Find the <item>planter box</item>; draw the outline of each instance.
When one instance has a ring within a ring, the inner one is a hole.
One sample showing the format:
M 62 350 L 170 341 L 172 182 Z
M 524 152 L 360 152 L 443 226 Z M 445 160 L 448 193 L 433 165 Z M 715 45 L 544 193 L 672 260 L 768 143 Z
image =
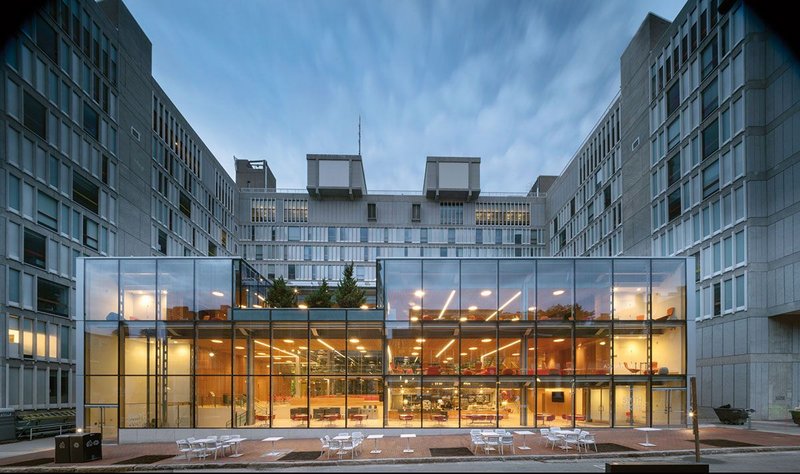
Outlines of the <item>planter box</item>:
M 798 425 L 800 425 L 800 410 L 789 410 L 792 417 L 793 422 L 797 424 Z
M 720 421 L 725 424 L 743 425 L 746 421 L 748 417 L 748 413 L 745 409 L 725 407 L 720 407 L 716 408 L 713 408 Z

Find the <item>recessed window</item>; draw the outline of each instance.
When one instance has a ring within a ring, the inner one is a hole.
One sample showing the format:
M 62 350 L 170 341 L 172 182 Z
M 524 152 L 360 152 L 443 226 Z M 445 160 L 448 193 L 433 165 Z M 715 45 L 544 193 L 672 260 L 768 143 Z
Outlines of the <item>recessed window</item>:
M 183 214 L 187 217 L 191 219 L 191 202 L 189 197 L 185 192 L 180 192 L 180 209 Z
M 167 253 L 167 238 L 166 234 L 163 230 L 159 229 L 158 232 L 158 250 L 161 254 L 166 255 Z
M 680 143 L 680 117 L 676 117 L 669 125 L 667 129 L 667 150 L 670 150 L 676 146 Z
M 377 208 L 376 203 L 368 203 L 367 206 L 367 214 L 368 221 L 377 221 Z
M 667 90 L 667 116 L 671 116 L 680 106 L 680 96 L 679 81 L 677 81 Z
M 99 246 L 99 227 L 97 223 L 90 219 L 84 216 L 83 221 L 83 244 L 91 249 L 98 250 Z
M 718 120 L 715 119 L 712 123 L 707 126 L 702 132 L 703 159 L 705 159 L 712 155 L 719 147 L 719 141 Z
M 45 312 L 67 317 L 69 314 L 69 287 L 52 282 L 39 277 L 37 287 L 37 310 L 41 312 Z
M 58 45 L 56 31 L 41 17 L 36 17 L 36 42 L 39 47 L 54 63 L 58 64 Z
M 44 269 L 46 265 L 46 253 L 47 241 L 46 237 L 31 230 L 25 228 L 24 235 L 24 262 L 31 265 Z
M 719 162 L 715 161 L 713 164 L 704 169 L 702 173 L 703 195 L 704 200 L 719 190 Z
M 412 204 L 412 211 L 411 218 L 412 222 L 420 222 L 421 220 L 421 205 L 419 204 Z
M 26 91 L 24 93 L 24 125 L 45 141 L 47 139 L 46 130 L 46 108 L 41 102 L 32 95 Z
M 98 113 L 87 103 L 89 102 L 84 102 L 83 113 L 83 126 L 84 130 L 97 140 L 99 139 L 99 122 Z
M 668 187 L 673 185 L 675 183 L 680 179 L 681 169 L 680 155 L 679 153 L 671 157 L 667 162 L 667 169 Z
M 668 197 L 668 220 L 670 221 L 681 216 L 681 193 L 680 187 L 671 193 Z
M 99 211 L 99 186 L 95 184 L 88 179 L 83 177 L 79 172 L 73 170 L 73 200 L 87 209 L 97 214 Z
M 718 83 L 716 78 L 702 91 L 702 118 L 704 119 L 710 115 L 718 106 Z
M 41 191 L 38 191 L 37 214 L 37 222 L 55 232 L 58 232 L 58 202 L 54 199 Z
M 714 69 L 717 65 L 718 56 L 717 55 L 717 45 L 716 38 L 712 38 L 707 46 L 703 50 L 701 54 L 701 60 L 702 78 L 705 79 Z

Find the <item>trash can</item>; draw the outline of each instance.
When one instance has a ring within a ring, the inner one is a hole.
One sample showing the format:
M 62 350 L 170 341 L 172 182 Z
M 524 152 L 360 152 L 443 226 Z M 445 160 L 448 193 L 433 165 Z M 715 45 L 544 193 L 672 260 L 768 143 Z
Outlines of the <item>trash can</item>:
M 102 459 L 102 439 L 100 433 L 83 433 L 70 436 L 71 445 L 70 446 L 70 462 L 74 463 L 79 462 L 87 462 Z
M 15 409 L 0 409 L 0 441 L 7 441 L 16 440 L 16 424 Z
M 71 439 L 72 435 L 59 435 L 55 437 L 55 463 L 67 463 L 71 462 L 71 458 L 70 454 L 71 448 Z

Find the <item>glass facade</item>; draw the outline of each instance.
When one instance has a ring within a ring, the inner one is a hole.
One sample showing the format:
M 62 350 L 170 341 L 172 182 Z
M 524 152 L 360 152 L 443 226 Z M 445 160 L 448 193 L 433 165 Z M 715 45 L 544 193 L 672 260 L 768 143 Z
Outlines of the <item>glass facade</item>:
M 226 258 L 95 258 L 83 260 L 83 304 L 79 312 L 82 402 L 88 411 L 93 405 L 116 406 L 119 428 L 228 428 L 232 427 L 323 428 L 365 427 L 431 428 L 575 426 L 611 427 L 685 424 L 687 407 L 688 326 L 694 319 L 687 306 L 687 263 L 683 258 L 394 259 L 378 260 L 378 297 L 383 309 L 264 309 L 268 283 L 241 260 Z

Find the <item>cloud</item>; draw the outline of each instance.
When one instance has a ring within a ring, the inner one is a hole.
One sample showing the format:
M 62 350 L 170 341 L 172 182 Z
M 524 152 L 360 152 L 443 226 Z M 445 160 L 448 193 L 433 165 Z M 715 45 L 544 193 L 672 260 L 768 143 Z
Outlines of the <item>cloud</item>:
M 421 190 L 425 160 L 428 155 L 482 156 L 482 188 L 487 191 L 527 191 L 539 174 L 559 174 L 619 90 L 619 56 L 650 8 L 658 8 L 657 14 L 671 19 L 680 10 L 682 2 L 654 3 L 640 1 L 496 2 L 466 0 L 450 1 L 273 1 L 201 2 L 139 0 L 128 5 L 153 43 L 154 75 L 208 147 L 232 175 L 234 153 L 238 158 L 267 159 L 281 187 L 305 188 L 305 153 L 357 153 L 357 116 L 362 115 L 362 151 L 368 189 Z

